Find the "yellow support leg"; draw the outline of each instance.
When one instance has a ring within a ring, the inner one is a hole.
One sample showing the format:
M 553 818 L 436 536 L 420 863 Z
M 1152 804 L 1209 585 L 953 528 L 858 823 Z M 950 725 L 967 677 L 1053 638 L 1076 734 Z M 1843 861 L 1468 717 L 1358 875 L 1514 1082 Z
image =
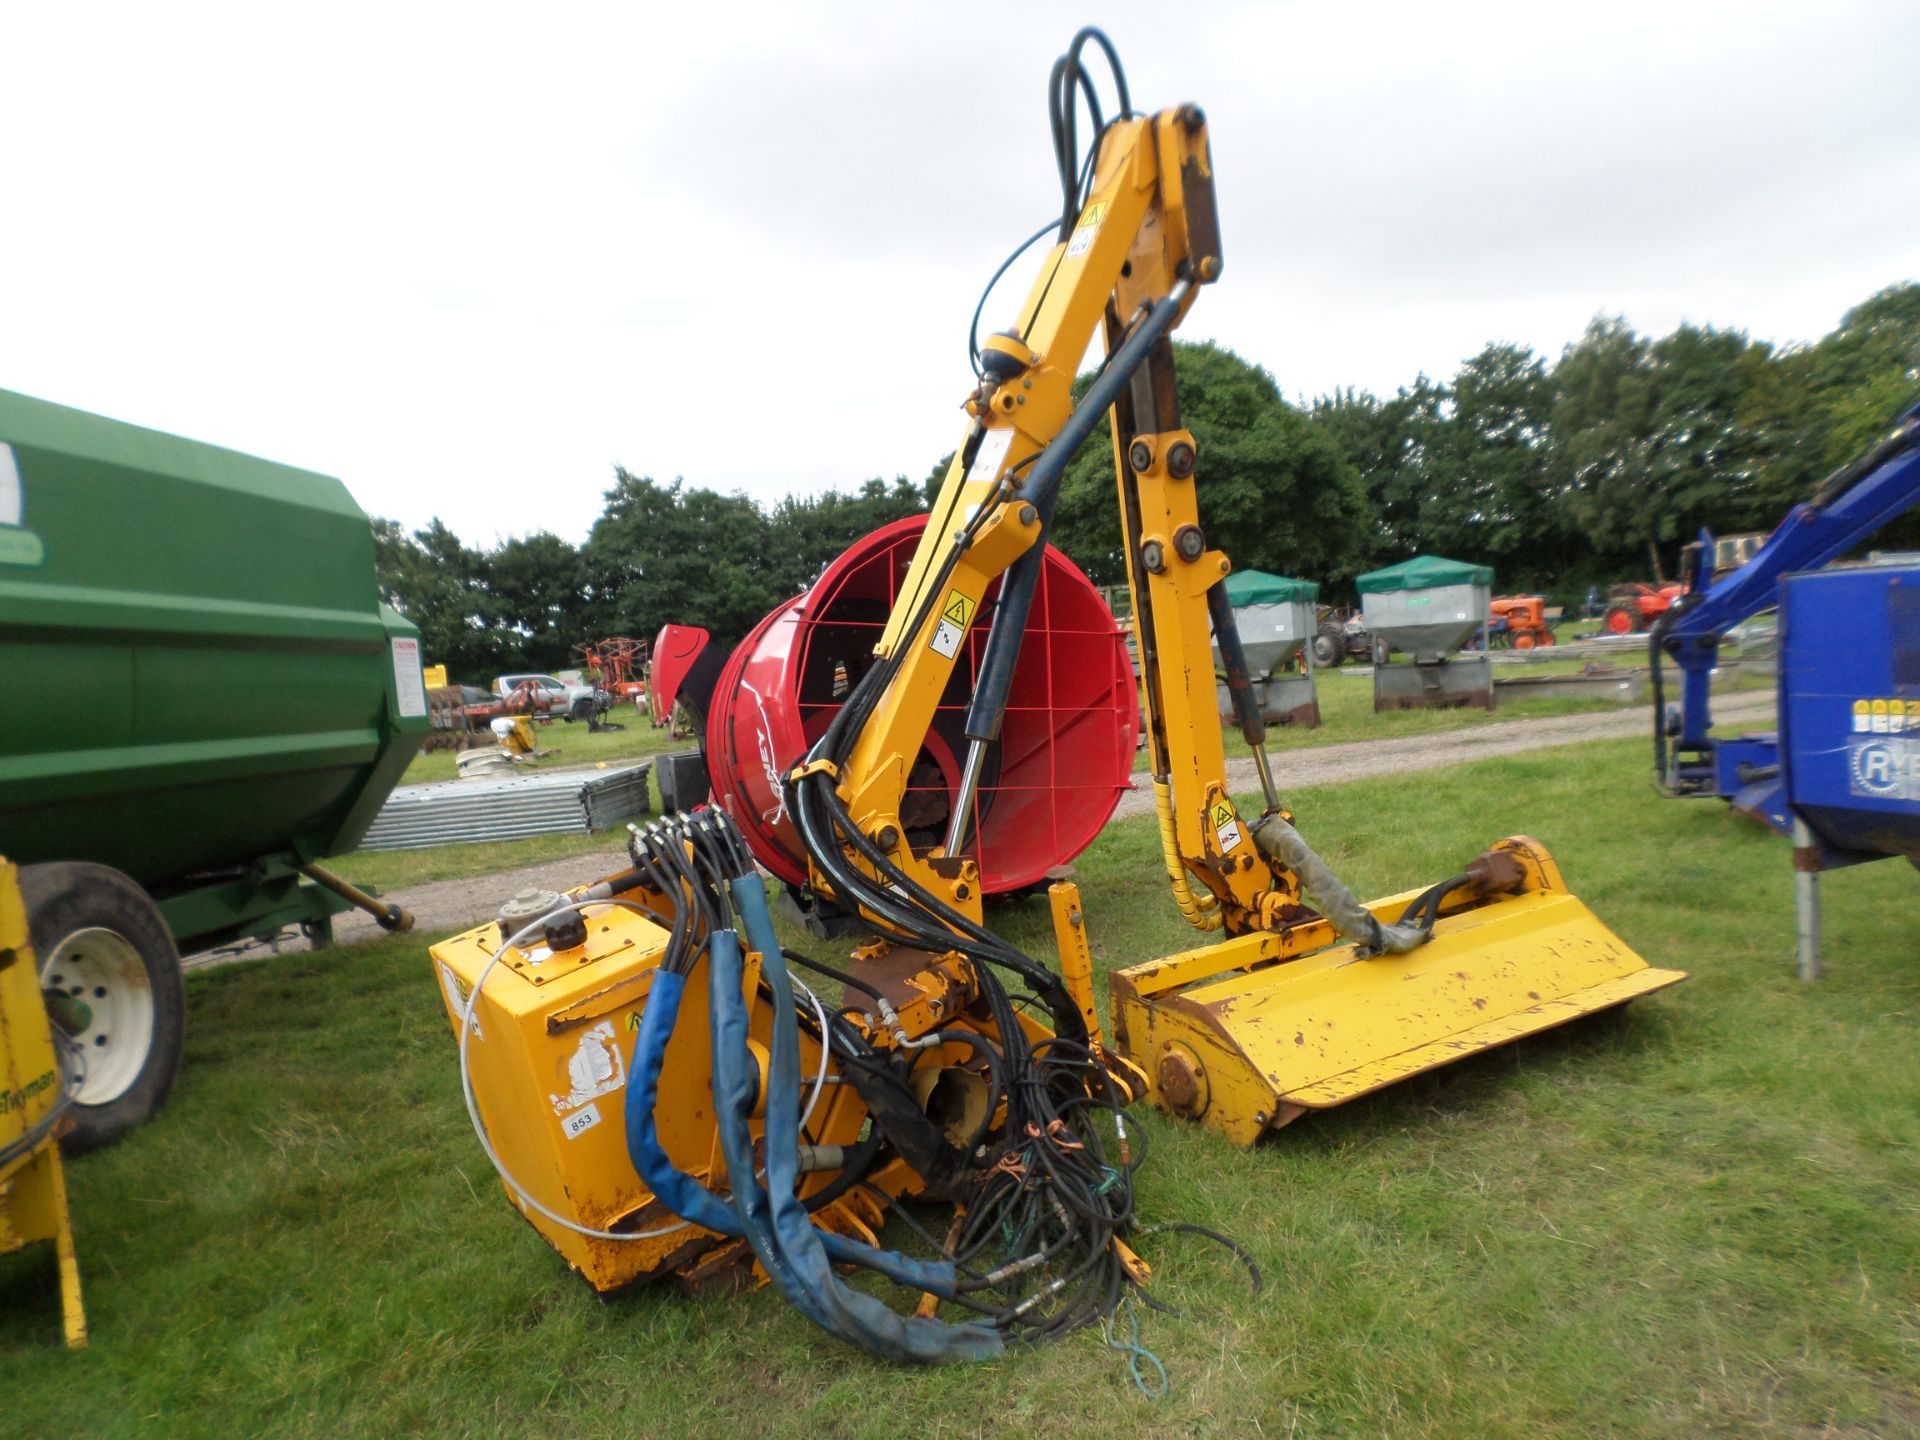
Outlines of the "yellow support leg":
M 24 905 L 18 892 L 15 867 L 0 858 L 0 1100 L 0 1150 L 16 1147 L 44 1126 L 62 1094 L 61 1073 L 40 988 L 39 973 L 29 941 Z M 71 1348 L 85 1347 L 87 1335 L 80 1280 L 56 1135 L 58 1125 L 0 1167 L 0 1254 L 50 1240 L 56 1248 L 66 1340 Z

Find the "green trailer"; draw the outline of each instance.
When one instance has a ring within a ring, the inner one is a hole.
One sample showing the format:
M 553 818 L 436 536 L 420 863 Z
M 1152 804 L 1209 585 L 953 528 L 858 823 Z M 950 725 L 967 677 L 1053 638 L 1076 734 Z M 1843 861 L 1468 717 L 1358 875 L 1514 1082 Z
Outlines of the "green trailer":
M 20 865 L 36 951 L 58 1020 L 86 1058 L 74 1140 L 96 1145 L 151 1113 L 164 1098 L 178 1064 L 184 1018 L 178 956 L 297 924 L 320 942 L 351 897 L 317 862 L 354 848 L 421 743 L 429 726 L 416 629 L 378 597 L 370 523 L 339 480 L 0 391 L 0 670 L 6 714 L 0 740 L 0 852 Z M 390 925 L 404 917 L 362 896 Z

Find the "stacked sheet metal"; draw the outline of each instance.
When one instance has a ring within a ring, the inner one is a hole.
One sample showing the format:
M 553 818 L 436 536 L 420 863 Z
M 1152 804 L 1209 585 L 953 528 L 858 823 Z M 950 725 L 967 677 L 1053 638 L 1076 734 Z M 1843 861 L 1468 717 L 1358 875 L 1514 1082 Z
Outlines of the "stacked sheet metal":
M 436 782 L 396 788 L 378 814 L 359 849 L 389 850 L 515 839 L 555 833 L 600 833 L 649 810 L 649 762 L 609 770 L 582 770 Z

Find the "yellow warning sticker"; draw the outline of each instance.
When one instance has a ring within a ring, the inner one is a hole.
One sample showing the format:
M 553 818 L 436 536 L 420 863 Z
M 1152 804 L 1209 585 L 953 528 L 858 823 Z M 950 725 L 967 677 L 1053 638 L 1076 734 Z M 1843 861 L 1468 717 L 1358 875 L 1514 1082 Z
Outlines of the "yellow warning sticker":
M 1920 733 L 1920 702 L 1899 697 L 1862 697 L 1851 702 L 1852 733 L 1891 734 Z
M 1209 813 L 1222 854 L 1229 853 L 1239 846 L 1243 838 L 1241 828 L 1231 804 L 1224 800 L 1215 802 Z
M 1066 252 L 1068 258 L 1084 254 L 1089 248 L 1099 229 L 1107 203 L 1097 201 L 1088 205 L 1081 215 Z
M 977 605 L 976 601 L 959 590 L 951 590 L 939 616 L 929 643 L 932 650 L 947 659 L 954 659 L 966 634 Z

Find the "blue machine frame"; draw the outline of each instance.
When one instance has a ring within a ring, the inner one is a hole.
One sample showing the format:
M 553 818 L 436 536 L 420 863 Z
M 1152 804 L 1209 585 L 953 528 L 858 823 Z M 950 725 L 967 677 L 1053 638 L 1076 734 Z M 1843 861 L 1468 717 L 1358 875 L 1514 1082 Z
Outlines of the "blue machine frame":
M 1836 568 L 1786 577 L 1781 587 L 1780 774 L 1793 831 L 1801 978 L 1812 980 L 1820 973 L 1818 876 L 1822 871 L 1899 855 L 1920 866 L 1920 562 Z
M 1648 644 L 1654 703 L 1654 744 L 1657 781 L 1672 796 L 1726 798 L 1738 809 L 1786 833 L 1793 823 L 1782 790 L 1779 738 L 1774 734 L 1755 734 L 1728 741 L 1713 740 L 1709 685 L 1723 635 L 1733 626 L 1777 604 L 1785 577 L 1826 567 L 1920 501 L 1920 404 L 1904 412 L 1887 438 L 1825 480 L 1812 499 L 1793 508 L 1761 549 L 1743 566 L 1709 586 L 1704 577 L 1705 557 L 1713 551 L 1710 535 L 1688 547 L 1683 562 L 1688 592 L 1653 625 Z M 1662 659 L 1671 659 L 1681 672 L 1680 705 L 1665 705 Z M 1857 639 L 1836 646 L 1835 656 L 1862 643 Z M 1782 655 L 1781 682 L 1784 696 L 1789 670 Z

